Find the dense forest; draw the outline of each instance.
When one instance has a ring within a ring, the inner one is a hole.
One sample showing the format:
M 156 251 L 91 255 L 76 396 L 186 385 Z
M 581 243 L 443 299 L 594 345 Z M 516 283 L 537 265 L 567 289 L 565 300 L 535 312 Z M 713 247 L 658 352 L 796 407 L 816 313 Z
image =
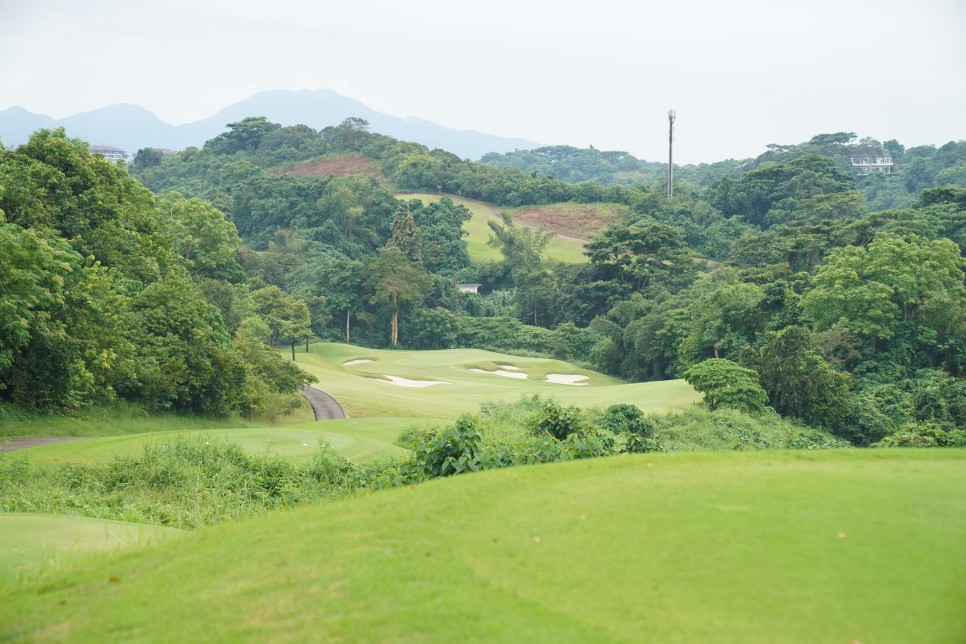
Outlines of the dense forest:
M 924 436 L 941 443 L 946 430 L 966 426 L 966 295 L 962 249 L 966 249 L 966 142 L 906 149 L 896 142 L 858 141 L 848 133 L 819 135 L 801 145 L 776 145 L 758 159 L 676 168 L 675 198 L 667 200 L 662 169 L 624 154 L 559 147 L 485 157 L 480 164 L 371 132 L 360 118 L 318 131 L 304 126 L 285 127 L 252 116 L 202 146 L 165 157 L 159 150 L 142 149 L 129 167 L 112 166 L 61 131 L 42 131 L 18 149 L 0 152 L 1 267 L 0 399 L 19 405 L 68 410 L 121 397 L 150 407 L 219 415 L 277 407 L 305 379 L 270 346 L 294 345 L 311 337 L 370 345 L 427 349 L 463 346 L 552 355 L 631 380 L 688 379 L 710 406 L 732 407 L 751 413 L 775 412 L 864 445 L 894 436 Z M 552 234 L 504 220 L 491 225 L 491 245 L 500 251 L 501 261 L 471 263 L 462 229 L 470 211 L 448 198 L 429 204 L 394 194 L 412 191 L 454 195 L 510 207 L 565 202 L 622 204 L 629 213 L 588 242 L 584 264 L 547 261 L 542 254 Z M 300 162 L 319 158 L 364 160 L 367 172 L 301 178 L 292 171 Z M 847 158 L 864 154 L 890 153 L 899 169 L 894 175 L 855 176 Z M 480 283 L 480 294 L 460 293 L 459 282 Z

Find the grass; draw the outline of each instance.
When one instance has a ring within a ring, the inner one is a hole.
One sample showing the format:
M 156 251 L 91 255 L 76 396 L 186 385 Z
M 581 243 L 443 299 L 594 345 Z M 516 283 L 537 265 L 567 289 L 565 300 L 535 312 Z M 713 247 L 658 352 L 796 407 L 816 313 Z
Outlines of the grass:
M 467 247 L 470 258 L 473 262 L 498 261 L 503 258 L 499 250 L 486 245 L 491 232 L 487 222 L 491 221 L 502 223 L 496 207 L 487 203 L 446 194 L 454 203 L 466 206 L 472 214 L 472 219 L 464 224 L 464 228 L 468 234 L 467 239 Z M 543 258 L 572 263 L 583 263 L 589 260 L 583 253 L 584 243 L 577 239 L 557 236 L 551 240 L 543 254 Z M 439 201 L 443 196 L 426 194 L 397 194 L 396 198 L 419 199 L 426 203 Z M 514 222 L 523 225 L 531 225 L 525 222 Z
M 357 418 L 306 424 L 282 428 L 244 428 L 196 430 L 188 432 L 178 430 L 119 436 L 98 437 L 85 440 L 37 446 L 21 452 L 32 461 L 49 463 L 68 462 L 87 464 L 106 462 L 117 456 L 140 454 L 145 445 L 168 440 L 186 434 L 202 436 L 212 441 L 227 440 L 239 445 L 246 453 L 278 457 L 294 462 L 306 462 L 312 458 L 321 440 L 326 441 L 342 455 L 358 463 L 387 456 L 404 455 L 407 451 L 393 444 L 400 430 L 411 419 L 381 418 Z
M 320 379 L 316 386 L 336 398 L 349 416 L 423 417 L 453 419 L 464 413 L 474 412 L 484 400 L 514 401 L 523 395 L 540 394 L 545 397 L 553 397 L 563 404 L 585 407 L 606 406 L 620 402 L 633 403 L 646 412 L 682 411 L 700 400 L 701 396 L 682 380 L 627 384 L 608 376 L 556 360 L 522 357 L 472 349 L 460 349 L 433 351 L 400 351 L 378 350 L 333 343 L 310 344 L 310 353 L 297 353 L 297 360 L 301 367 Z M 406 388 L 393 385 L 381 380 L 384 374 L 416 379 L 443 381 L 453 383 L 423 388 Z M 526 381 L 470 371 L 473 367 L 493 371 L 501 365 L 513 365 L 529 375 Z M 567 386 L 542 381 L 551 373 L 588 375 L 587 386 Z M 366 358 L 373 361 L 344 368 L 343 363 Z
M 939 642 L 960 640 L 966 631 L 966 550 L 966 450 L 847 451 L 673 454 L 645 455 L 485 472 L 205 529 L 146 548 L 129 550 L 0 590 L 0 639 L 85 641 L 210 638 L 228 640 L 335 640 L 368 641 L 480 639 L 495 641 L 900 641 Z
M 64 565 L 69 561 L 96 552 L 117 552 L 122 548 L 143 545 L 184 533 L 178 529 L 134 523 L 63 515 L 16 513 L 0 513 L 0 543 L 4 544 L 0 551 L 0 580 L 8 580 L 42 570 L 52 570 Z
M 141 406 L 120 404 L 84 409 L 78 415 L 72 416 L 50 413 L 45 414 L 22 412 L 5 405 L 0 406 L 0 439 L 33 436 L 47 436 L 51 437 L 70 436 L 81 437 L 134 434 L 154 432 L 188 431 L 263 427 L 268 423 L 261 419 L 248 420 L 239 418 L 217 419 L 171 414 L 148 414 Z M 278 419 L 277 426 L 305 422 L 314 418 L 308 402 L 303 402 L 296 414 Z

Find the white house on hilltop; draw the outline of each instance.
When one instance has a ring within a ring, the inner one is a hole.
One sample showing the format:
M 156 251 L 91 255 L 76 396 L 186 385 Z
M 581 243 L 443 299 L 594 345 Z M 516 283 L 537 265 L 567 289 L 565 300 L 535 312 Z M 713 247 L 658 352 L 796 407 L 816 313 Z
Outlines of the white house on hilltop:
M 115 147 L 103 145 L 90 145 L 89 148 L 90 154 L 95 155 L 95 154 L 103 156 L 107 160 L 116 163 L 122 160 L 127 161 L 128 159 L 128 153 L 124 150 Z
M 868 175 L 873 173 L 894 174 L 894 164 L 891 156 L 861 156 L 859 157 L 850 157 L 850 163 L 857 171 L 859 175 Z

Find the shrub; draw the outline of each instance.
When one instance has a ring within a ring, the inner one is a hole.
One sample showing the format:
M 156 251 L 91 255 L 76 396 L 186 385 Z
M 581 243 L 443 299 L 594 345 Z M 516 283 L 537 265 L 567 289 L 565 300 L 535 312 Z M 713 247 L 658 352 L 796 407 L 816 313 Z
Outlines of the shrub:
M 408 426 L 399 436 L 396 442 L 399 446 L 410 449 L 415 449 L 418 445 L 430 443 L 439 433 L 438 427 L 432 426 L 424 426 L 413 423 Z
M 426 444 L 419 444 L 414 451 L 412 464 L 416 477 L 433 478 L 458 474 L 464 472 L 481 470 L 482 466 L 479 455 L 483 436 L 474 417 L 467 415 L 462 415 L 453 426 L 445 429 Z
M 743 367 L 729 360 L 717 358 L 712 358 L 693 366 L 684 373 L 684 378 L 695 390 L 704 393 L 706 405 L 713 410 L 723 406 L 746 412 L 763 412 L 767 407 L 769 398 L 760 384 L 757 372 Z
M 873 444 L 873 447 L 966 447 L 966 430 L 956 429 L 945 430 L 937 424 L 932 422 L 907 423 L 898 431 L 884 438 L 877 443 Z
M 638 407 L 624 403 L 609 406 L 600 422 L 601 426 L 614 433 L 628 432 L 642 438 L 653 438 L 654 426 Z
M 580 409 L 574 406 L 562 407 L 553 400 L 548 400 L 537 414 L 529 419 L 528 426 L 535 435 L 546 433 L 559 440 L 563 440 L 571 434 L 580 432 L 584 427 Z

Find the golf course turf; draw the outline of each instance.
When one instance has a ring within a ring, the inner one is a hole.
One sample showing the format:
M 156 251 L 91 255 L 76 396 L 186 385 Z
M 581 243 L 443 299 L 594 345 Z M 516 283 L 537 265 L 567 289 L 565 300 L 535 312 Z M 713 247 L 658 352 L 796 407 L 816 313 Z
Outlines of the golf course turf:
M 332 641 L 463 640 L 514 641 L 957 642 L 966 636 L 966 450 L 850 450 L 630 454 L 625 456 L 479 472 L 292 509 L 187 532 L 65 516 L 0 515 L 0 538 L 7 556 L 0 558 L 0 641 L 286 640 Z M 684 381 L 628 384 L 564 362 L 472 350 L 384 351 L 320 342 L 296 358 L 349 413 L 348 419 L 273 427 L 192 429 L 191 434 L 236 442 L 247 452 L 300 461 L 309 459 L 321 439 L 356 463 L 406 454 L 398 434 L 415 423 L 444 424 L 490 400 L 512 402 L 535 394 L 581 408 L 631 402 L 647 412 L 682 411 L 701 399 Z M 183 431 L 153 431 L 43 445 L 4 458 L 22 458 L 31 464 L 102 463 L 119 454 L 136 454 L 147 443 L 182 435 Z M 390 383 L 390 375 L 400 382 L 433 380 L 452 384 L 413 388 Z M 552 373 L 576 378 L 586 387 L 547 382 Z
M 157 639 L 344 640 L 656 641 L 959 642 L 966 631 L 966 550 L 966 451 L 837 451 L 638 455 L 484 472 L 205 529 L 154 546 L 128 551 L 3 590 L 0 599 L 0 639 L 92 641 Z

